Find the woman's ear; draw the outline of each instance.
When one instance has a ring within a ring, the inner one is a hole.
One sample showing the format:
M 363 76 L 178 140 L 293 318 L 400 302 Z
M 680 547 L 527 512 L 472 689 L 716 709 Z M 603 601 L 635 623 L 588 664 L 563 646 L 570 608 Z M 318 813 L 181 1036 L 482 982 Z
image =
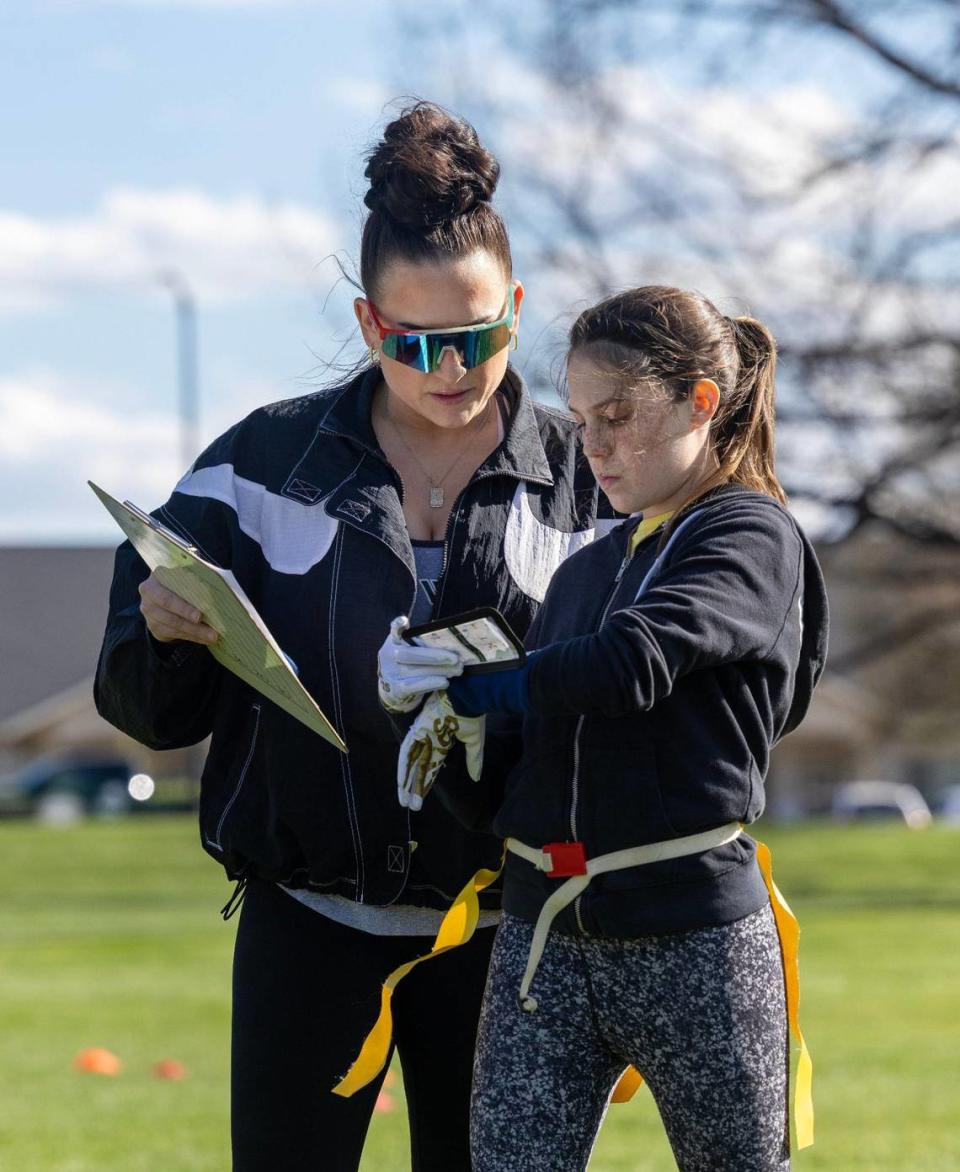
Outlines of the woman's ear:
M 716 414 L 720 400 L 719 386 L 711 379 L 702 378 L 697 380 L 692 389 L 690 398 L 691 424 L 693 429 L 708 426 Z
M 367 302 L 364 298 L 358 297 L 354 299 L 354 309 L 365 343 L 369 347 L 379 348 L 380 340 L 379 332 L 374 324 L 370 314 Z

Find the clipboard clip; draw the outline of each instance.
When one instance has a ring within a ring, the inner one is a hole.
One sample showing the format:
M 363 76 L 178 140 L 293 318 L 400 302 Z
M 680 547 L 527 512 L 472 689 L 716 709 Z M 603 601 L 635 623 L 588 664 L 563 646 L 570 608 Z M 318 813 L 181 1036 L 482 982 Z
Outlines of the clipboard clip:
M 122 503 L 145 524 L 154 531 L 164 536 L 183 549 L 196 555 L 201 556 L 197 547 L 184 541 L 183 537 L 158 521 L 151 515 L 145 512 L 128 499 Z

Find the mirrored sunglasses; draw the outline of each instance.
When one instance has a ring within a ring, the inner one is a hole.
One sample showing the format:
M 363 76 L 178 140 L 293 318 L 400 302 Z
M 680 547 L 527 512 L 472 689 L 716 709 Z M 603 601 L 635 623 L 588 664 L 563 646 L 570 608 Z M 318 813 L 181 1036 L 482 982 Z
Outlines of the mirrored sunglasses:
M 372 302 L 367 301 L 372 319 L 381 337 L 381 355 L 422 372 L 432 372 L 438 369 L 444 352 L 449 348 L 456 351 L 464 368 L 471 369 L 482 364 L 510 345 L 516 335 L 513 330 L 514 318 L 514 293 L 515 285 L 511 284 L 508 296 L 506 315 L 498 321 L 471 326 L 434 331 L 415 331 L 395 329 L 384 326 Z

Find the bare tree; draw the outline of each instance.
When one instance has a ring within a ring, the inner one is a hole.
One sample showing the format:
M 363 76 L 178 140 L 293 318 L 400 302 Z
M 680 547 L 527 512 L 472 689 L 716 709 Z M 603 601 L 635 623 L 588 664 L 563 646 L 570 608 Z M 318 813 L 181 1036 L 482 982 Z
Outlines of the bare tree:
M 846 670 L 863 670 L 906 645 L 932 653 L 960 614 L 956 553 L 960 554 L 960 177 L 960 4 L 947 0 L 531 0 L 523 5 L 489 0 L 478 23 L 474 4 L 412 5 L 404 19 L 422 19 L 421 44 L 434 44 L 448 71 L 438 90 L 495 142 L 504 165 L 503 197 L 533 302 L 563 312 L 619 286 L 657 281 L 694 286 L 714 295 L 726 312 L 754 311 L 770 323 L 781 343 L 779 467 L 793 502 L 826 542 L 853 543 L 880 530 L 908 560 L 910 548 L 944 551 L 906 585 L 892 560 L 864 567 L 864 590 L 876 589 L 888 605 L 865 609 L 859 637 L 844 652 Z M 528 369 L 534 383 L 547 384 L 545 361 Z M 909 670 L 922 672 L 927 660 L 913 656 Z
M 511 222 L 519 228 L 525 265 L 571 298 L 595 296 L 639 279 L 683 278 L 770 317 L 782 342 L 784 472 L 794 496 L 830 510 L 832 536 L 847 535 L 874 519 L 924 542 L 960 543 L 954 466 L 960 445 L 960 302 L 955 263 L 960 253 L 960 6 L 950 0 L 700 0 L 666 3 L 632 0 L 558 0 L 520 5 L 485 4 L 483 25 L 502 34 L 481 44 L 466 68 L 459 53 L 451 100 L 494 128 L 512 177 Z M 469 44 L 477 25 L 471 6 L 447 5 L 442 39 L 446 49 Z M 666 86 L 657 67 L 665 59 L 673 79 L 686 61 L 689 75 Z M 850 101 L 841 101 L 837 77 L 849 78 Z

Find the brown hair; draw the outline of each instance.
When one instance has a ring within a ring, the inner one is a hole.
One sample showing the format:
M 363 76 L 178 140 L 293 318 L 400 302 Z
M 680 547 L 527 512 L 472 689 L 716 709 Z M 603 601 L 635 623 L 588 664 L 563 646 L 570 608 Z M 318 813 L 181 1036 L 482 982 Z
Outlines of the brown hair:
M 616 294 L 581 313 L 569 331 L 569 354 L 589 348 L 590 359 L 623 375 L 632 385 L 651 381 L 665 388 L 675 400 L 685 400 L 699 378 L 715 380 L 720 390 L 719 406 L 710 426 L 711 442 L 720 466 L 675 513 L 675 517 L 720 484 L 734 482 L 786 503 L 786 495 L 775 472 L 774 449 L 776 343 L 764 324 L 747 315 L 733 319 L 723 316 L 707 298 L 698 293 L 665 286 L 646 286 Z
M 361 241 L 360 278 L 365 291 L 375 301 L 383 272 L 395 261 L 436 262 L 484 250 L 496 257 L 508 278 L 513 274 L 509 239 L 502 219 L 490 204 L 501 172 L 497 160 L 480 142 L 474 127 L 432 103 L 417 101 L 386 127 L 381 142 L 368 154 L 365 175 L 371 184 L 363 201 L 371 211 L 364 224 Z

